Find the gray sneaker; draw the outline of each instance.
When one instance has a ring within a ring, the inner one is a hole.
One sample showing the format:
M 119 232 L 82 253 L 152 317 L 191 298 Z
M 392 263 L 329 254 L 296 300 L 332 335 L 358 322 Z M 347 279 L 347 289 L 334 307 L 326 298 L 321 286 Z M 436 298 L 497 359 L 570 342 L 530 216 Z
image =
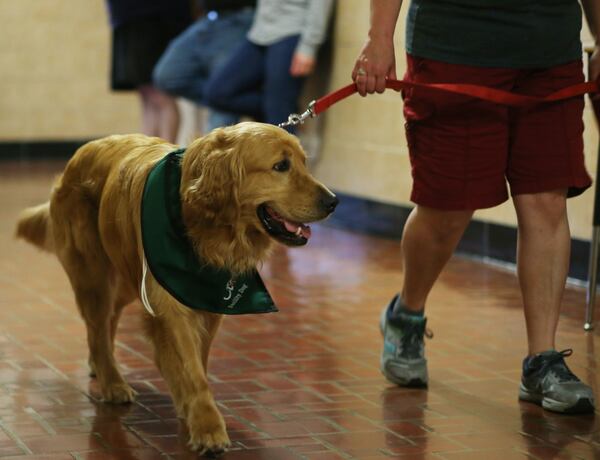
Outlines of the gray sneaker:
M 392 316 L 392 310 L 398 296 L 395 296 L 387 307 L 383 310 L 380 320 L 380 327 L 384 340 L 384 345 L 381 360 L 381 371 L 388 380 L 401 386 L 420 387 L 427 386 L 428 381 L 427 362 L 424 356 L 424 335 L 431 337 L 431 333 L 426 330 L 426 318 L 414 317 L 410 315 L 401 314 Z
M 519 394 L 519 399 L 541 405 L 544 409 L 555 412 L 569 414 L 594 413 L 594 399 L 592 389 L 577 378 L 566 365 L 564 358 L 572 355 L 572 349 L 559 352 L 554 350 L 541 353 L 532 357 L 525 358 L 523 362 L 523 371 Z

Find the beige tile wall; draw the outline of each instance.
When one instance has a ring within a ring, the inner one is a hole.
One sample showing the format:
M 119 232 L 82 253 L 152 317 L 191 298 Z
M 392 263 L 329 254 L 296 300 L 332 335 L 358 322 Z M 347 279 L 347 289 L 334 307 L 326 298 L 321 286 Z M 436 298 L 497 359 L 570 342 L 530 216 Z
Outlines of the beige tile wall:
M 139 118 L 138 100 L 133 93 L 113 94 L 109 89 L 110 30 L 103 0 L 0 0 L 0 95 L 0 140 L 73 139 L 89 138 L 111 133 L 134 132 L 138 130 Z M 407 205 L 410 188 L 410 171 L 403 131 L 402 108 L 400 96 L 392 91 L 364 99 L 354 96 L 331 108 L 322 121 L 324 125 L 323 148 L 315 169 L 318 176 L 333 188 L 349 193 L 386 202 Z M 368 27 L 368 2 L 364 0 L 339 0 L 337 9 L 331 89 L 348 84 L 353 63 L 362 44 Z M 593 195 L 589 190 L 582 197 L 569 201 L 570 220 L 574 236 L 585 239 L 590 236 Z M 598 136 L 590 110 L 586 108 L 585 118 L 587 129 L 585 135 L 588 169 L 594 176 Z M 514 226 L 515 218 L 511 205 L 507 203 L 496 208 L 478 212 L 477 218 Z M 403 16 L 396 34 L 397 71 L 400 76 L 403 72 Z
M 0 0 L 0 70 L 0 140 L 43 139 L 74 139 L 89 138 L 105 134 L 138 131 L 139 102 L 133 93 L 114 94 L 109 91 L 109 62 L 110 32 L 104 0 Z
M 317 175 L 332 188 L 355 195 L 390 203 L 410 205 L 408 199 L 411 187 L 410 170 L 406 143 L 403 132 L 402 101 L 397 93 L 389 91 L 381 95 L 370 96 L 366 99 L 353 96 L 333 107 L 326 113 L 324 145 L 316 169 Z M 357 56 L 365 39 L 369 21 L 368 2 L 364 0 L 343 0 L 338 2 L 338 9 L 335 26 L 334 55 L 334 68 L 331 89 L 340 87 L 350 82 L 350 74 Z M 589 189 L 584 195 L 569 201 L 570 222 L 573 236 L 589 240 L 591 233 L 593 191 Z M 598 140 L 596 125 L 589 105 L 585 114 L 586 130 L 585 134 L 586 160 L 590 174 L 595 175 Z M 476 212 L 477 219 L 516 226 L 515 212 L 508 202 L 495 208 Z M 405 4 L 396 31 L 395 42 L 397 61 L 397 75 L 402 75 L 405 69 L 403 44 L 404 38 L 404 14 L 407 9 Z M 589 34 L 586 29 L 583 33 L 583 40 L 589 40 Z

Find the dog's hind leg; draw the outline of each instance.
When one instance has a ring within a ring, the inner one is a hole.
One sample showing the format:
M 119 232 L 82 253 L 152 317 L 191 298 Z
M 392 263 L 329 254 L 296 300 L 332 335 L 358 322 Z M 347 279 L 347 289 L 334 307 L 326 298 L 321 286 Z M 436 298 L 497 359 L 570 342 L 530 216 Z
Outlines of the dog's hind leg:
M 190 435 L 189 446 L 201 453 L 210 452 L 217 453 L 225 450 L 230 444 L 223 418 L 216 405 L 208 385 L 205 363 L 208 352 L 205 347 L 210 346 L 210 339 L 206 319 L 208 313 L 199 315 L 182 307 L 175 307 L 169 311 L 161 311 L 157 317 L 147 317 L 147 329 L 155 350 L 155 360 L 171 391 L 178 414 L 185 419 Z M 212 328 L 215 333 L 217 321 L 212 319 Z
M 134 300 L 135 296 L 128 292 L 121 281 L 118 281 L 115 290 L 116 294 L 114 298 L 113 305 L 110 310 L 111 314 L 110 321 L 110 338 L 111 352 L 114 357 L 114 351 L 115 347 L 114 344 L 117 330 L 122 311 L 127 304 Z M 96 377 L 96 365 L 92 358 L 91 353 L 90 354 L 89 360 L 90 374 L 91 377 Z
M 97 210 L 94 204 L 80 194 L 59 191 L 58 196 L 51 207 L 56 253 L 68 276 L 75 295 L 77 305 L 86 325 L 89 350 L 89 361 L 92 372 L 96 374 L 103 399 L 107 402 L 120 403 L 132 402 L 134 395 L 132 388 L 125 382 L 118 369 L 113 354 L 111 326 L 116 290 L 114 271 L 100 240 L 97 221 Z
M 125 381 L 119 371 L 113 353 L 111 322 L 111 305 L 113 300 L 109 280 L 89 278 L 90 272 L 83 281 L 80 276 L 75 280 L 71 277 L 72 284 L 75 294 L 77 304 L 86 325 L 89 351 L 89 361 L 91 370 L 97 377 L 102 397 L 105 402 L 116 403 L 126 403 L 134 400 L 134 391 Z M 96 273 L 97 277 L 102 274 Z

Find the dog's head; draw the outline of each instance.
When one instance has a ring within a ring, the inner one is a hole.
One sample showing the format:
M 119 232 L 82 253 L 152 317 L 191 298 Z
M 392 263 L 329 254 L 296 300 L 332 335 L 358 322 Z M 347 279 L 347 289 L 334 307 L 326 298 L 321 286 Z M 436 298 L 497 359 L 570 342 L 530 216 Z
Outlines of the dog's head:
M 334 194 L 312 176 L 306 166 L 306 156 L 297 138 L 278 127 L 261 123 L 245 122 L 230 127 L 217 129 L 191 144 L 185 154 L 182 167 L 182 196 L 184 221 L 190 237 L 198 244 L 202 257 L 207 257 L 209 262 L 235 270 L 248 270 L 264 258 L 272 239 L 292 247 L 306 244 L 311 234 L 309 223 L 326 218 L 335 208 L 338 201 Z

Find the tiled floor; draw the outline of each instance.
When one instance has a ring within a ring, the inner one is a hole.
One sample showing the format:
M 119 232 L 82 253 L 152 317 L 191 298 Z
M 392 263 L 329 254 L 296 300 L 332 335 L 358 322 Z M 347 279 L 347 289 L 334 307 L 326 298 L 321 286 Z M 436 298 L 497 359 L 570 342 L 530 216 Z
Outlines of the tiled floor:
M 381 343 L 377 322 L 378 312 L 399 286 L 398 242 L 375 239 L 318 225 L 307 248 L 278 250 L 262 272 L 282 312 L 263 316 L 226 318 L 214 346 L 210 364 L 212 387 L 234 444 L 224 459 L 248 460 L 267 459 L 466 459 L 577 458 L 600 458 L 600 426 L 593 417 L 568 417 L 549 414 L 516 400 L 520 364 L 525 348 L 525 334 L 516 280 L 511 274 L 458 258 L 453 259 L 431 296 L 428 311 L 429 325 L 436 335 L 427 345 L 431 378 L 429 391 L 396 388 L 385 381 L 377 368 Z M 168 390 L 154 366 L 136 319 L 137 304 L 129 307 L 118 333 L 117 356 L 125 376 L 139 393 L 136 404 L 121 407 L 99 404 L 96 384 L 88 375 L 84 327 L 78 316 L 68 282 L 56 259 L 12 238 L 15 217 L 21 208 L 45 200 L 54 174 L 60 169 L 61 163 L 2 163 L 0 169 L 0 455 L 3 459 L 95 459 L 184 459 L 196 457 L 185 448 L 185 428 L 175 416 Z M 568 361 L 574 371 L 597 389 L 596 334 L 585 334 L 582 329 L 584 294 L 580 289 L 567 292 L 558 345 L 575 349 Z

